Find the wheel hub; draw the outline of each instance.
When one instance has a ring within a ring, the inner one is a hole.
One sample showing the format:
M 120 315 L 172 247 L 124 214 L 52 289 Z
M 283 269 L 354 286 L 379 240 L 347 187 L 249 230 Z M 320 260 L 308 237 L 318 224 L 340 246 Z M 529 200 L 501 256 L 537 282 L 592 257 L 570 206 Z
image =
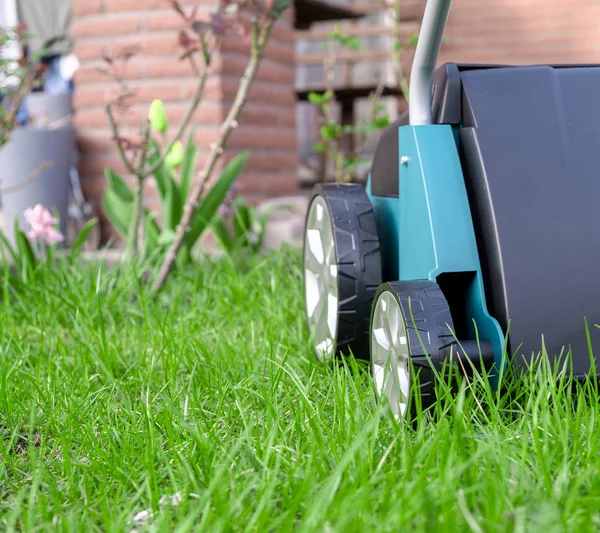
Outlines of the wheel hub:
M 332 222 L 328 207 L 323 197 L 317 195 L 311 204 L 307 218 L 304 251 L 305 295 L 305 302 L 307 318 L 310 333 L 314 338 L 316 355 L 319 360 L 330 358 L 334 355 L 337 336 L 338 314 L 338 264 Z
M 378 396 L 388 402 L 390 411 L 395 418 L 404 418 L 408 407 L 408 400 L 411 382 L 410 377 L 409 360 L 410 356 L 406 324 L 399 306 L 394 296 L 391 292 L 386 291 L 381 293 L 377 301 L 373 314 L 371 329 L 371 361 L 373 375 Z

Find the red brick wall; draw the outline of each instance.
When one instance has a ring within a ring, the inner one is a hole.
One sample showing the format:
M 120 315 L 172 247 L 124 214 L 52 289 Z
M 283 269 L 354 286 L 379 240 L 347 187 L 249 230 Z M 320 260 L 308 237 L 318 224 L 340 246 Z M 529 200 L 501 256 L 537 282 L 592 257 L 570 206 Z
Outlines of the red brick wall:
M 513 64 L 600 62 L 600 2 L 596 0 L 497 0 L 493 1 L 471 0 L 453 0 L 446 33 L 448 38 L 440 61 L 508 63 Z
M 138 51 L 127 68 L 127 77 L 136 93 L 132 124 L 136 124 L 146 116 L 149 103 L 155 98 L 163 99 L 171 124 L 178 124 L 195 90 L 196 81 L 188 63 L 176 61 L 179 53 L 177 34 L 182 25 L 181 20 L 170 7 L 168 0 L 73 0 L 75 52 L 83 65 L 75 78 L 76 88 L 74 99 L 81 157 L 79 166 L 85 195 L 98 205 L 104 185 L 103 169 L 108 166 L 124 174 L 124 169 L 110 140 L 110 129 L 103 107 L 114 90 L 115 84 L 97 69 L 103 66 L 103 53 L 117 55 L 126 47 L 135 45 Z M 252 151 L 238 186 L 241 191 L 254 201 L 266 195 L 289 194 L 297 189 L 293 34 L 289 19 L 276 24 L 248 102 L 237 129 L 232 133 L 223 158 L 223 164 L 247 147 Z M 219 125 L 227 113 L 238 86 L 239 77 L 246 65 L 248 46 L 237 37 L 227 37 L 214 57 L 214 74 L 208 79 L 202 103 L 193 120 L 199 152 L 198 167 L 202 165 L 217 134 Z M 199 3 L 199 14 L 210 13 L 215 3 Z M 112 233 L 105 223 L 106 236 Z

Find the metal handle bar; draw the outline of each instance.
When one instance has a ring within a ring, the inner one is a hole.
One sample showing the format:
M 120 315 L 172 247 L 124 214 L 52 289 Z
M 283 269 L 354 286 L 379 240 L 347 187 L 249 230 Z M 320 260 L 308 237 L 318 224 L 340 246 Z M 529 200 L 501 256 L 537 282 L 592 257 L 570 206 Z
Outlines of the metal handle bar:
M 432 123 L 432 96 L 433 76 L 450 7 L 452 0 L 428 0 L 426 6 L 413 62 L 409 90 L 409 120 L 411 125 L 424 125 Z

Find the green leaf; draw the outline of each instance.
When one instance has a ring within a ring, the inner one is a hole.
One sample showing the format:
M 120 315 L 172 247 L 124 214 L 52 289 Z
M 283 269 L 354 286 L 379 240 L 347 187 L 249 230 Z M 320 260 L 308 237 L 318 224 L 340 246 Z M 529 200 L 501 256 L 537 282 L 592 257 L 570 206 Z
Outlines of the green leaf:
M 158 238 L 157 243 L 159 246 L 168 246 L 172 244 L 174 242 L 176 234 L 174 230 L 168 229 L 164 229 L 160 234 Z
M 110 222 L 123 239 L 127 239 L 129 227 L 131 223 L 132 211 L 131 205 L 118 196 L 112 189 L 105 189 L 102 198 L 102 206 Z
M 183 203 L 178 185 L 175 181 L 173 175 L 169 172 L 165 178 L 166 180 L 166 192 L 162 207 L 163 207 L 163 211 L 164 225 L 165 229 L 175 230 L 175 229 L 181 220 L 183 212 Z
M 15 232 L 15 238 L 21 261 L 21 273 L 26 283 L 27 282 L 29 275 L 33 274 L 37 260 L 30 243 L 25 234 L 22 230 L 18 229 Z
M 320 130 L 322 138 L 325 140 L 337 139 L 341 133 L 341 127 L 338 123 L 330 122 L 323 126 L 322 126 Z
M 219 177 L 203 200 L 193 216 L 190 229 L 187 234 L 186 241 L 191 250 L 206 228 L 225 199 L 228 192 L 235 181 L 239 176 L 250 153 L 246 150 L 229 162 Z
M 179 251 L 176 257 L 176 267 L 179 269 L 183 268 L 191 263 L 192 257 L 190 251 L 189 246 L 184 242 Z
M 350 48 L 356 51 L 360 50 L 360 39 L 356 37 L 352 37 L 348 38 L 345 44 Z
M 322 153 L 326 151 L 327 147 L 325 143 L 319 142 L 313 146 L 314 151 L 318 153 Z
M 332 99 L 333 94 L 331 91 L 327 91 L 323 93 L 309 92 L 308 97 L 309 101 L 315 105 L 322 105 L 328 102 Z
M 321 94 L 313 92 L 309 92 L 308 96 L 308 100 L 313 104 L 316 105 L 320 105 L 323 103 L 323 99 Z
M 72 246 L 69 256 L 69 262 L 72 264 L 79 253 L 87 237 L 91 231 L 98 223 L 98 218 L 92 218 L 84 225 L 79 233 Z
M 163 161 L 154 173 L 154 177 L 161 202 L 163 201 L 166 193 L 166 186 L 168 171 Z M 153 138 L 149 138 L 149 150 L 148 161 L 151 168 L 161 157 L 161 151 L 157 141 Z
M 4 232 L 0 230 L 0 239 L 2 242 L 3 246 L 9 253 L 15 265 L 19 265 L 19 260 L 17 252 L 14 250 Z
M 176 141 L 171 148 L 169 152 L 165 158 L 165 164 L 168 168 L 173 169 L 178 168 L 182 164 L 184 159 L 185 151 L 184 147 L 181 141 Z
M 233 224 L 236 241 L 240 241 L 244 246 L 248 241 L 248 235 L 251 229 L 251 213 L 254 208 L 246 204 L 243 198 L 238 198 L 232 207 L 232 210 L 234 214 Z
M 217 240 L 226 252 L 230 253 L 233 249 L 235 245 L 235 240 L 230 234 L 226 221 L 221 218 L 217 216 L 213 220 L 210 227 Z
M 114 191 L 120 198 L 127 202 L 133 203 L 134 199 L 134 193 L 132 190 L 119 175 L 114 172 L 109 168 L 106 168 L 104 172 L 107 181 L 108 187 Z
M 184 161 L 181 170 L 179 184 L 180 192 L 183 203 L 184 203 L 188 196 L 195 170 L 197 161 L 197 151 L 194 140 L 195 136 L 195 127 L 191 132 L 186 147 Z
M 157 249 L 161 231 L 155 219 L 157 215 L 145 208 L 144 229 L 144 238 L 145 240 L 144 245 L 145 255 L 148 256 L 153 251 Z
M 379 129 L 383 129 L 387 127 L 390 123 L 390 120 L 388 116 L 383 116 L 381 117 L 375 117 L 372 122 L 372 124 L 375 128 Z

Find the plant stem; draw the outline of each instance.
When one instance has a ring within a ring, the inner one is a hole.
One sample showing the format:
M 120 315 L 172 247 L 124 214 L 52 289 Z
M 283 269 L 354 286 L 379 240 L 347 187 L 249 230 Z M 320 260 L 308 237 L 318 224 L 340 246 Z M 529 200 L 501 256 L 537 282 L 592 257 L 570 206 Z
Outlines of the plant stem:
M 120 157 L 127 169 L 130 174 L 136 174 L 136 170 L 134 169 L 133 165 L 125 153 L 125 151 L 119 137 L 119 127 L 114 117 L 112 110 L 112 104 L 110 103 L 105 107 L 111 128 L 113 136 L 116 142 Z
M 143 218 L 144 207 L 143 203 L 144 197 L 144 185 L 147 174 L 144 172 L 144 168 L 149 145 L 150 131 L 150 124 L 148 120 L 144 124 L 142 147 L 136 173 L 137 185 L 133 208 L 132 221 L 129 229 L 128 240 L 128 251 L 131 257 L 137 256 L 139 249 L 139 239 L 140 225 Z
M 145 178 L 139 175 L 136 175 L 137 185 L 133 202 L 131 223 L 129 228 L 127 249 L 130 257 L 136 257 L 139 251 L 138 234 L 139 236 L 139 228 L 142 217 L 144 193 L 144 186 Z
M 237 120 L 247 100 L 250 88 L 256 75 L 267 42 L 275 19 L 270 18 L 264 22 L 259 32 L 256 20 L 253 21 L 251 55 L 240 83 L 233 103 L 227 116 L 221 126 L 217 141 L 212 145 L 210 154 L 200 174 L 200 178 L 186 202 L 182 219 L 176 230 L 175 238 L 165 257 L 157 278 L 152 288 L 152 292 L 156 293 L 163 286 L 175 263 L 177 255 L 190 228 L 193 215 L 197 208 L 206 185 L 214 169 L 216 164 L 223 152 L 223 148 L 233 128 L 237 126 Z

